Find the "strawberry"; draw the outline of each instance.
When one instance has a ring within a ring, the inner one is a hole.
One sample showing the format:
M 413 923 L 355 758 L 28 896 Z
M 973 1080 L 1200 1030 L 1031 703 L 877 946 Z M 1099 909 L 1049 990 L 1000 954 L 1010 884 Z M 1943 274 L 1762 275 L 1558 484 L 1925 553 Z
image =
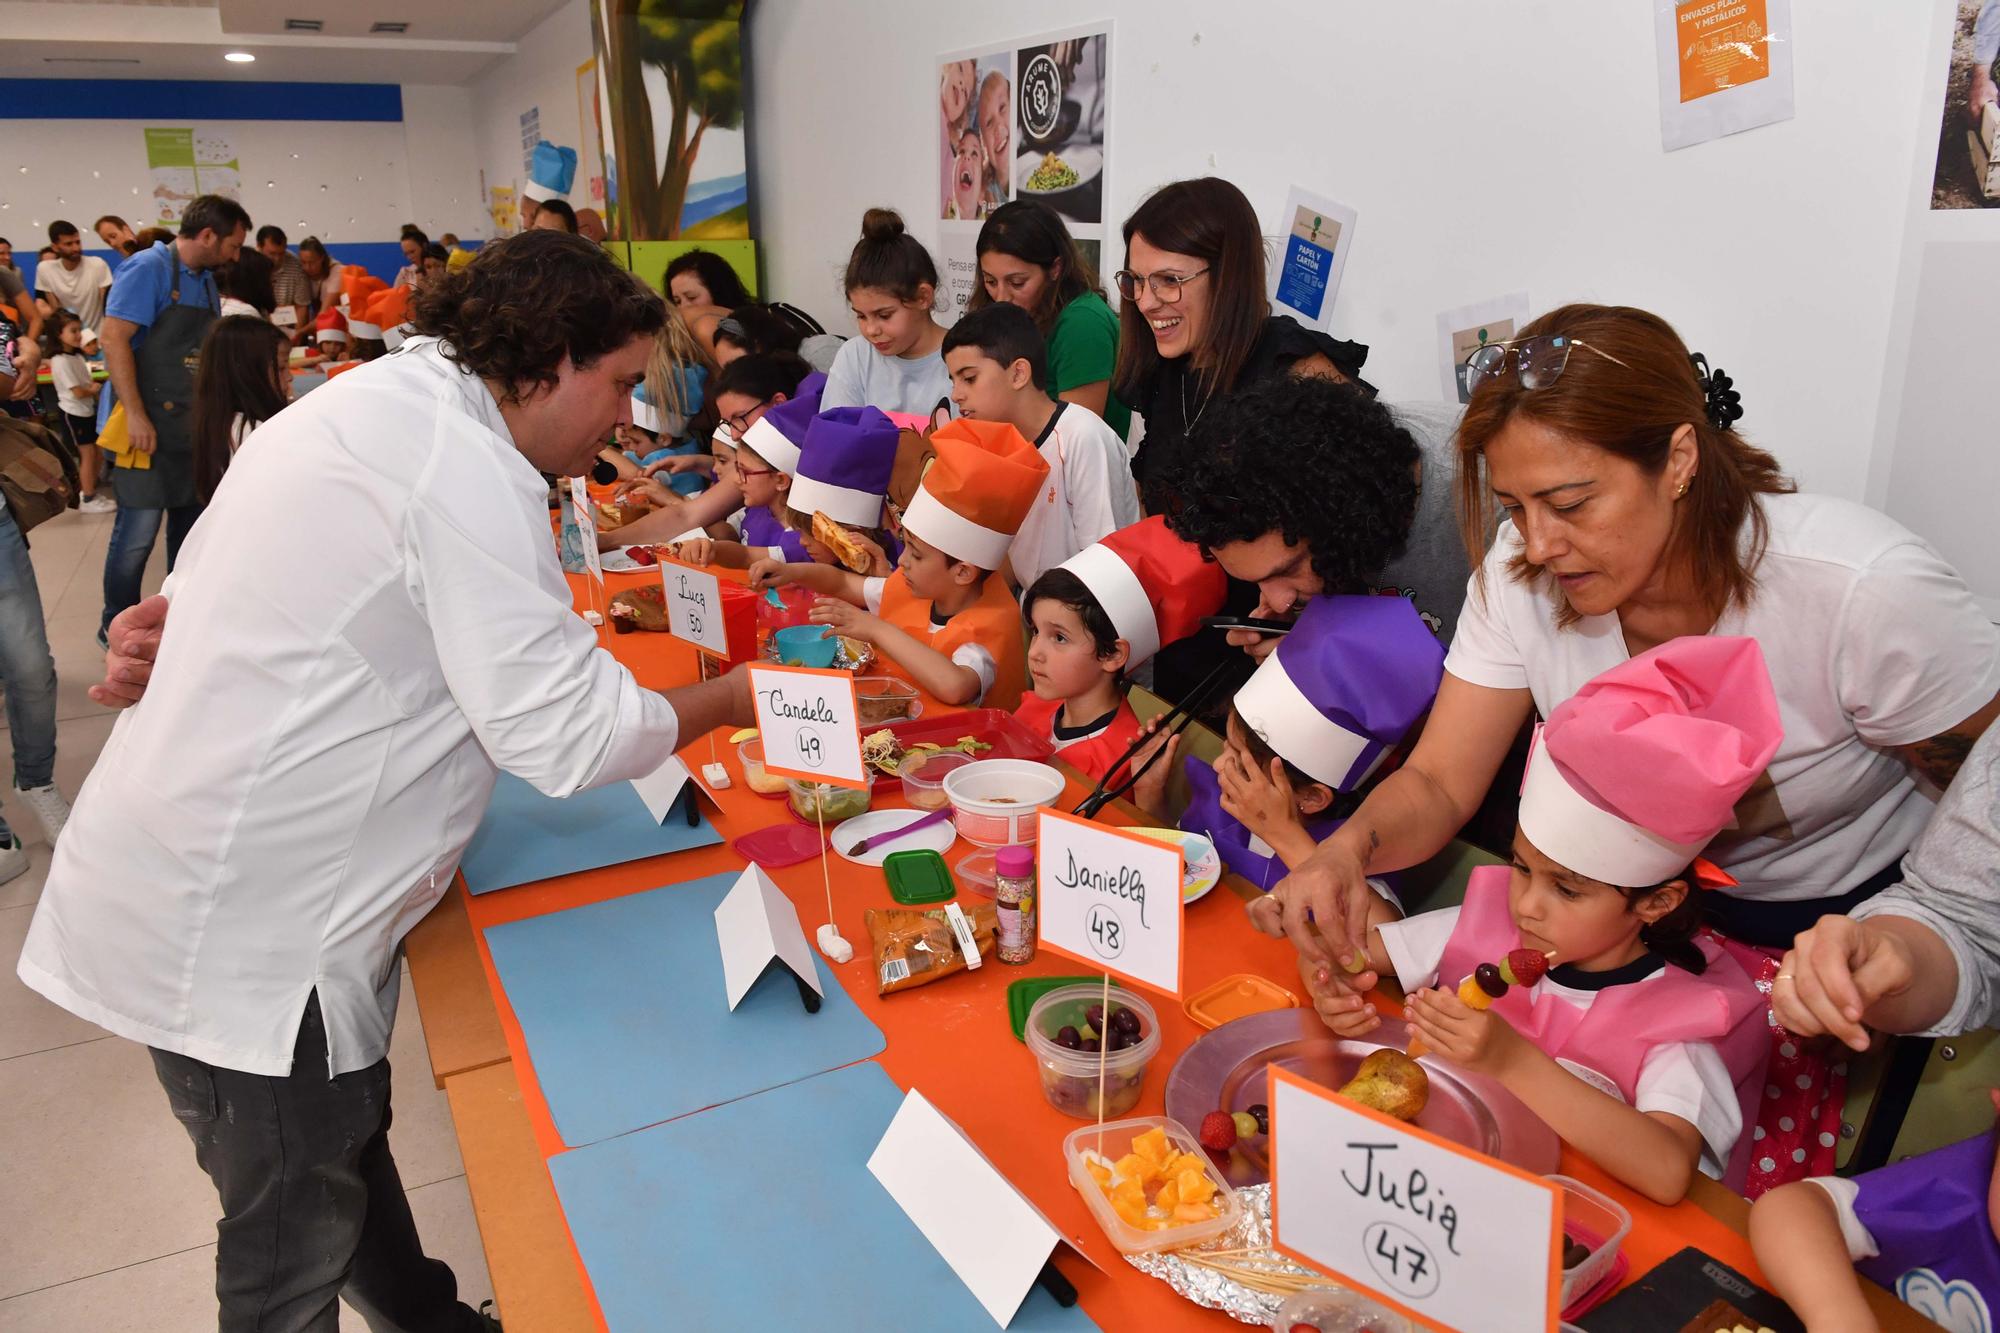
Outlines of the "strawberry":
M 1238 1137 L 1237 1128 L 1230 1113 L 1218 1110 L 1207 1114 L 1200 1125 L 1197 1138 L 1203 1147 L 1214 1152 L 1227 1152 L 1236 1144 Z
M 1515 984 L 1530 986 L 1535 985 L 1548 970 L 1548 957 L 1540 951 L 1527 948 L 1511 950 L 1506 956 L 1507 971 L 1512 974 L 1507 979 Z

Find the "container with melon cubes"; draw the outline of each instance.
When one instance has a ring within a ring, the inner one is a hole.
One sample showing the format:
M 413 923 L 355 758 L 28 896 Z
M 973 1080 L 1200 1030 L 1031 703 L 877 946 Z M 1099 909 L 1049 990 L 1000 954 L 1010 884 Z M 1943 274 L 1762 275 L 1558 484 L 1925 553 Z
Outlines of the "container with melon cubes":
M 1235 1191 L 1217 1172 L 1189 1130 L 1166 1117 L 1141 1117 L 1079 1128 L 1066 1137 L 1063 1148 L 1072 1182 L 1114 1246 L 1123 1253 L 1142 1253 L 1197 1244 L 1224 1233 L 1239 1220 L 1243 1209 Z

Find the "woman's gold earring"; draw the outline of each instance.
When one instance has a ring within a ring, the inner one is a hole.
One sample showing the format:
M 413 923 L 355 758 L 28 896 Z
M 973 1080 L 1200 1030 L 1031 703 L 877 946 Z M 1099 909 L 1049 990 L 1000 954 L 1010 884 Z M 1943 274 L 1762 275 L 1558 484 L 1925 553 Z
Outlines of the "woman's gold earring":
M 1688 487 L 1688 483 L 1684 481 L 1679 486 L 1675 495 L 1676 499 L 1682 498 L 1685 494 Z

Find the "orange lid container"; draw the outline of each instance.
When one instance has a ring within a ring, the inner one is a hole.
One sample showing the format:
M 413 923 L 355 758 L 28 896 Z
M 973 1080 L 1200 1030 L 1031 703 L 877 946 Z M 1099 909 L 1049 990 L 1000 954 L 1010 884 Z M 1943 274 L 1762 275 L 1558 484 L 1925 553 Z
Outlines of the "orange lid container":
M 1225 977 L 1184 1000 L 1184 1010 L 1194 1022 L 1211 1029 L 1252 1014 L 1299 1006 L 1301 1002 L 1296 995 L 1264 977 L 1244 972 Z

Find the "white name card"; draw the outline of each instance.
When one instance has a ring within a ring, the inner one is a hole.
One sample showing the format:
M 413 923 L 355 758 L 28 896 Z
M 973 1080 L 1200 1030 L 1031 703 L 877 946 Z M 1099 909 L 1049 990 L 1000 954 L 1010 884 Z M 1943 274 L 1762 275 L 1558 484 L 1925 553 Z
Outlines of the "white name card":
M 1436 1329 L 1492 1333 L 1556 1333 L 1559 1315 L 1561 1210 L 1557 1185 L 1357 1104 L 1275 1066 L 1270 1070 L 1273 1247 Z
M 799 979 L 823 996 L 816 966 L 792 902 L 781 893 L 762 868 L 751 863 L 714 912 L 723 966 L 728 1008 L 733 1011 L 775 958 L 785 964 Z
M 652 773 L 632 780 L 632 785 L 656 822 L 664 823 L 681 792 L 690 785 L 692 775 L 684 763 L 677 757 L 669 757 L 666 763 Z
M 713 656 L 726 659 L 729 653 L 722 611 L 719 581 L 714 575 L 669 559 L 662 559 L 660 563 L 670 634 Z
M 869 779 L 862 760 L 858 724 L 858 703 L 852 675 L 838 670 L 752 665 L 749 669 L 755 702 L 755 720 L 764 742 L 766 770 L 782 776 L 851 788 L 863 787 Z
M 1038 880 L 1041 944 L 1091 967 L 1177 998 L 1181 995 L 1183 952 L 1183 851 L 1179 847 L 1044 808 L 1038 815 Z
M 1054 1249 L 1066 1243 L 1060 1231 L 996 1169 L 958 1127 L 917 1090 L 912 1088 L 868 1162 L 869 1169 L 1001 1328 L 1009 1326 Z

